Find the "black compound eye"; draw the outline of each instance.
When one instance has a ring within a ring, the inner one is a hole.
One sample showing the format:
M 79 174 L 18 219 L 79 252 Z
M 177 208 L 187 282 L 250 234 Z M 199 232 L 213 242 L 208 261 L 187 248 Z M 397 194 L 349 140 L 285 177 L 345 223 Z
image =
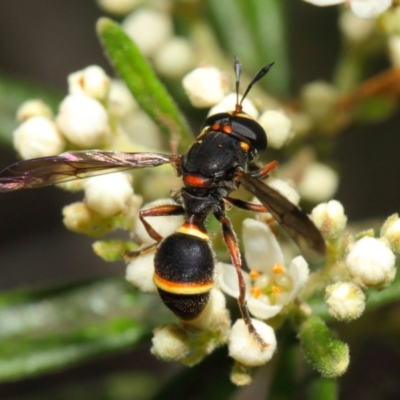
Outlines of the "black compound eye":
M 265 131 L 258 122 L 251 117 L 244 113 L 236 114 L 224 112 L 226 113 L 219 113 L 209 116 L 204 122 L 202 126 L 202 130 L 206 127 L 211 126 L 211 127 L 218 123 L 222 126 L 229 125 L 232 131 L 231 134 L 240 140 L 242 140 L 250 144 L 252 150 L 256 150 L 258 152 L 264 152 L 267 146 L 267 137 Z M 225 132 L 222 128 L 221 132 Z
M 265 131 L 257 121 L 251 118 L 238 116 L 232 116 L 231 122 L 232 130 L 237 135 L 239 135 L 245 139 L 249 142 L 251 146 L 257 150 L 257 152 L 262 152 L 266 150 L 267 144 L 267 137 Z

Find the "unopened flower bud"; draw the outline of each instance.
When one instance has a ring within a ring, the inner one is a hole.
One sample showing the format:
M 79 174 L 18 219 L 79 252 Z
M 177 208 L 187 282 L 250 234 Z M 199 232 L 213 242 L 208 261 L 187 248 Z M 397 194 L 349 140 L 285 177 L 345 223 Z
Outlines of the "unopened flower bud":
M 186 333 L 184 329 L 178 325 L 167 325 L 165 326 L 159 327 L 154 330 L 154 335 L 152 341 L 151 353 L 157 357 L 164 361 L 177 361 L 187 356 L 190 350 L 189 341 Z
M 168 13 L 161 12 L 154 9 L 146 8 L 142 8 L 132 13 L 123 21 L 122 26 L 127 35 L 136 43 L 144 55 L 148 56 L 154 56 L 164 43 L 165 43 L 173 36 L 173 25 L 171 17 Z
M 302 177 L 298 185 L 298 189 L 302 198 L 318 203 L 332 198 L 337 189 L 339 181 L 338 174 L 331 168 L 321 163 L 315 162 L 311 162 L 305 169 Z
M 262 347 L 255 337 L 250 334 L 248 328 L 243 319 L 239 319 L 234 324 L 231 329 L 228 340 L 229 355 L 241 364 L 248 367 L 254 367 L 263 365 L 271 359 L 276 349 L 277 344 L 274 330 L 270 326 L 259 320 L 252 319 L 253 324 L 257 332 L 266 343 L 266 347 Z
M 23 159 L 28 159 L 49 156 L 56 155 L 62 152 L 64 148 L 65 142 L 57 128 L 57 127 L 50 119 L 40 116 L 35 116 L 22 123 L 13 133 L 13 143 L 15 148 Z
M 290 119 L 284 112 L 277 110 L 268 110 L 263 112 L 259 118 L 258 122 L 264 129 L 267 135 L 268 141 L 269 146 L 275 149 L 280 149 L 284 145 L 288 143 L 293 136 L 292 123 Z
M 68 76 L 69 94 L 82 94 L 96 99 L 101 100 L 105 99 L 108 93 L 110 86 L 110 79 L 101 67 L 95 65 L 89 66 L 84 69 L 71 74 Z
M 320 123 L 329 120 L 336 111 L 336 103 L 338 96 L 336 88 L 332 85 L 322 81 L 317 81 L 309 83 L 303 87 L 301 94 L 304 108 L 314 121 Z
M 199 67 L 192 71 L 183 78 L 182 83 L 184 89 L 191 103 L 194 107 L 205 108 L 213 106 L 222 101 L 228 90 L 228 82 L 225 76 L 221 71 L 214 67 Z M 234 108 L 235 100 L 228 106 L 232 109 Z
M 84 183 L 85 197 L 85 201 L 89 208 L 98 213 L 104 217 L 110 217 L 127 210 L 129 200 L 132 198 L 133 193 L 133 189 L 130 182 L 129 176 L 122 172 L 114 172 L 116 173 L 87 178 Z
M 220 102 L 210 109 L 208 116 L 223 112 L 230 112 L 235 109 L 236 99 L 236 93 L 230 93 L 220 101 Z M 245 98 L 242 103 L 243 111 L 252 117 L 252 118 L 257 119 L 259 114 L 258 110 L 256 108 L 252 102 L 247 98 Z
M 65 226 L 70 230 L 78 233 L 82 233 L 92 237 L 96 237 L 101 236 L 114 229 L 113 224 L 107 219 L 105 219 L 97 213 L 93 211 L 83 202 L 76 202 L 64 207 L 63 210 L 63 221 Z
M 275 178 L 268 180 L 268 186 L 269 186 L 276 190 L 293 204 L 298 205 L 300 200 L 300 196 L 299 194 L 291 182 L 289 181 L 284 180 L 280 179 L 273 179 Z
M 110 112 L 114 115 L 120 118 L 125 117 L 139 109 L 139 107 L 136 101 L 133 96 L 124 82 L 118 79 L 112 79 L 109 94 L 108 96 L 110 108 Z
M 19 122 L 23 122 L 33 117 L 38 116 L 48 118 L 52 118 L 53 114 L 51 108 L 45 103 L 39 99 L 34 99 L 32 100 L 28 100 L 22 103 L 17 110 L 17 119 Z
M 129 12 L 139 5 L 144 1 L 142 0 L 97 0 L 98 5 L 105 11 L 108 13 L 116 15 L 123 15 Z
M 327 303 L 329 313 L 336 319 L 342 321 L 350 321 L 356 319 L 361 316 L 365 308 L 365 303 L 366 297 L 361 288 L 352 282 L 338 282 L 326 287 L 325 299 L 326 305 Z
M 346 265 L 355 282 L 362 286 L 383 288 L 392 282 L 396 274 L 395 263 L 395 257 L 393 253 L 386 245 L 383 241 L 370 237 L 366 236 L 356 242 L 351 249 L 346 259 Z
M 325 239 L 333 239 L 337 238 L 344 229 L 346 225 L 347 221 L 347 217 L 344 212 L 344 209 L 341 203 L 335 200 L 332 200 L 327 203 L 322 203 L 315 207 L 312 211 L 311 215 L 311 219 L 322 234 Z
M 157 288 L 154 283 L 153 279 L 154 271 L 154 259 L 155 251 L 152 251 L 134 258 L 127 264 L 125 279 L 130 283 L 139 290 L 144 293 L 157 293 Z
M 169 78 L 177 78 L 181 77 L 193 67 L 194 63 L 194 53 L 189 43 L 186 39 L 179 37 L 173 37 L 160 48 L 153 58 L 153 62 L 156 69 L 160 74 Z
M 388 37 L 388 45 L 389 55 L 391 62 L 394 67 L 399 67 L 400 65 L 400 36 L 399 34 L 395 34 Z
M 60 105 L 59 113 L 56 118 L 56 123 L 68 141 L 77 146 L 85 148 L 93 147 L 102 143 L 105 139 L 108 132 L 108 117 L 105 109 L 97 100 L 85 95 L 68 95 Z
M 386 240 L 392 251 L 396 253 L 400 253 L 400 219 L 398 214 L 394 214 L 387 219 L 383 225 L 381 231 L 381 237 Z
M 370 38 L 374 31 L 376 25 L 374 20 L 370 19 L 363 19 L 358 17 L 353 13 L 349 10 L 345 10 L 341 14 L 339 20 L 339 26 L 341 30 L 344 35 L 350 42 L 354 44 L 358 44 L 364 42 Z

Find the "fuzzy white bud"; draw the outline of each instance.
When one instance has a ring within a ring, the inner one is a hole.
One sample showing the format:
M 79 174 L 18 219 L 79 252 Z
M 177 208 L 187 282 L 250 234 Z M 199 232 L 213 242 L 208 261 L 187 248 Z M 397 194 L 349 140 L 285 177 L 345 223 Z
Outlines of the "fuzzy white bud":
M 355 282 L 362 286 L 382 288 L 385 287 L 392 282 L 396 274 L 395 261 L 395 257 L 393 253 L 386 245 L 383 241 L 370 237 L 363 237 L 354 244 L 346 258 L 346 265 Z
M 146 8 L 142 8 L 132 13 L 123 21 L 122 26 L 127 35 L 134 41 L 146 57 L 147 56 L 153 56 L 161 47 L 165 43 L 173 36 L 173 25 L 171 17 L 168 13 L 161 12 L 154 9 Z
M 162 75 L 169 78 L 177 78 L 181 77 L 193 67 L 195 60 L 195 55 L 189 43 L 186 39 L 179 37 L 172 37 L 169 41 L 164 44 L 154 56 L 153 61 L 156 70 Z
M 315 162 L 311 162 L 305 169 L 302 177 L 298 185 L 298 189 L 302 198 L 315 202 L 321 202 L 332 198 L 337 189 L 339 181 L 338 174 L 330 167 L 321 163 Z
M 226 307 L 226 299 L 224 295 L 220 290 L 213 288 L 210 293 L 210 297 L 206 307 L 200 315 L 195 319 L 187 322 L 184 324 L 201 330 L 216 331 L 220 331 L 220 338 L 226 339 L 227 334 L 228 335 L 230 324 L 230 320 L 229 313 Z
M 264 349 L 260 344 L 249 332 L 248 328 L 243 319 L 239 319 L 234 324 L 231 329 L 228 340 L 229 355 L 241 364 L 250 367 L 254 367 L 263 365 L 271 359 L 276 349 L 277 344 L 274 330 L 268 325 L 261 321 L 252 318 L 253 325 L 267 345 Z
M 190 342 L 184 329 L 178 325 L 168 325 L 159 327 L 154 330 L 154 335 L 152 341 L 151 353 L 164 361 L 177 361 L 187 356 L 190 350 Z
M 143 0 L 97 0 L 98 5 L 105 11 L 108 13 L 116 15 L 122 15 L 126 14 L 132 10 L 143 2 Z
M 23 159 L 28 159 L 56 155 L 62 152 L 64 148 L 65 142 L 55 124 L 47 118 L 40 116 L 35 116 L 22 123 L 13 133 L 13 143 L 15 148 Z
M 342 321 L 350 321 L 356 319 L 361 316 L 365 308 L 366 297 L 361 288 L 352 282 L 338 282 L 326 287 L 325 298 L 329 313 L 336 319 Z
M 116 116 L 121 118 L 125 117 L 139 109 L 139 107 L 136 101 L 133 96 L 124 82 L 118 79 L 112 79 L 109 94 L 108 96 L 110 108 L 111 113 Z
M 399 67 L 400 65 L 400 36 L 399 34 L 395 34 L 388 37 L 388 45 L 389 55 L 391 62 L 394 67 Z
M 347 217 L 344 212 L 344 209 L 341 203 L 336 200 L 332 200 L 328 202 L 320 204 L 313 209 L 311 215 L 311 219 L 322 234 L 325 239 L 333 239 L 337 238 L 344 229 L 346 225 L 347 221 Z
M 85 148 L 93 147 L 102 143 L 105 139 L 109 130 L 108 125 L 108 117 L 106 111 L 100 102 L 88 96 L 87 95 L 69 95 L 64 99 L 60 105 L 59 113 L 56 118 L 56 123 L 68 141 L 77 146 Z
M 89 208 L 98 213 L 104 217 L 110 217 L 127 210 L 129 200 L 132 198 L 133 193 L 133 189 L 128 175 L 122 172 L 116 172 L 116 173 L 93 177 L 86 179 L 84 183 L 85 201 Z
M 236 93 L 230 93 L 220 101 L 220 102 L 210 109 L 208 116 L 223 112 L 229 112 L 235 110 L 236 98 Z M 259 113 L 257 109 L 251 101 L 247 98 L 245 98 L 242 103 L 243 111 L 252 117 L 257 120 Z
M 24 102 L 18 107 L 16 115 L 19 122 L 23 122 L 33 117 L 39 116 L 51 119 L 54 116 L 50 107 L 40 99 L 31 99 L 33 100 L 28 100 Z
M 336 103 L 338 96 L 338 92 L 334 86 L 324 81 L 316 81 L 304 85 L 301 92 L 301 96 L 304 108 L 311 118 L 318 123 L 328 121 L 336 111 Z
M 214 67 L 199 67 L 190 72 L 183 78 L 182 83 L 184 89 L 192 105 L 199 108 L 205 108 L 213 106 L 222 101 L 228 90 L 228 81 L 224 73 Z M 235 101 L 229 106 L 232 110 L 234 107 Z
M 348 10 L 346 10 L 340 15 L 339 22 L 339 26 L 345 37 L 351 42 L 355 44 L 358 44 L 365 41 L 369 39 L 373 33 L 376 27 L 375 21 L 368 19 L 363 19 L 358 17 Z
M 300 196 L 298 192 L 291 181 L 280 179 L 270 178 L 272 179 L 268 179 L 268 186 L 269 186 L 276 190 L 283 196 L 292 203 L 296 205 L 298 205 L 300 201 Z M 255 199 L 254 197 L 254 201 L 260 203 L 260 202 Z
M 104 70 L 100 66 L 92 65 L 94 66 L 89 66 L 84 69 L 71 74 L 68 76 L 69 94 L 83 94 L 96 99 L 101 100 L 105 99 L 109 91 L 110 85 L 110 78 L 106 74 Z
M 263 112 L 259 118 L 258 122 L 264 129 L 267 135 L 268 141 L 269 146 L 275 149 L 279 149 L 286 144 L 292 139 L 293 135 L 292 127 L 292 123 L 290 119 L 283 111 L 275 110 L 268 110 Z
M 400 253 L 400 220 L 398 214 L 394 214 L 387 219 L 383 225 L 381 229 L 381 237 L 386 240 L 392 251 L 396 253 Z
M 155 252 L 153 251 L 139 256 L 132 259 L 127 265 L 125 278 L 129 282 L 139 290 L 144 293 L 157 293 L 157 288 L 154 283 L 153 279 L 154 271 L 154 258 Z

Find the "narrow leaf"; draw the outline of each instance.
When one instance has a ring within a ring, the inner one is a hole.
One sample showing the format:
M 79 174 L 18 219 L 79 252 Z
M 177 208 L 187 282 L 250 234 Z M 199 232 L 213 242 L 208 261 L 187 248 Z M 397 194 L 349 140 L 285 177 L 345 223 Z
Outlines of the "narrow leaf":
M 152 68 L 146 59 L 141 53 L 139 49 L 125 33 L 118 24 L 107 18 L 101 18 L 97 24 L 97 32 L 107 55 L 110 61 L 120 76 L 125 82 L 133 95 L 142 108 L 154 121 L 160 128 L 165 135 L 170 138 L 173 135 L 178 136 L 183 145 L 188 143 L 192 140 L 192 136 L 185 119 L 178 109 L 163 85 L 156 76 Z

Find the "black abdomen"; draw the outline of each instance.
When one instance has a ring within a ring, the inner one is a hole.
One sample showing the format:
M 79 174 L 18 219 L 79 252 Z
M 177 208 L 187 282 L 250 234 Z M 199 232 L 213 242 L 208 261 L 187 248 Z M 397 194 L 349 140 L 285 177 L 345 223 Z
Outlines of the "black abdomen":
M 208 241 L 200 238 L 194 235 L 183 233 L 175 233 L 163 239 L 158 248 L 155 257 L 155 271 L 154 280 L 159 292 L 160 296 L 166 305 L 181 319 L 194 319 L 202 312 L 208 302 L 209 292 L 213 285 L 214 256 Z

